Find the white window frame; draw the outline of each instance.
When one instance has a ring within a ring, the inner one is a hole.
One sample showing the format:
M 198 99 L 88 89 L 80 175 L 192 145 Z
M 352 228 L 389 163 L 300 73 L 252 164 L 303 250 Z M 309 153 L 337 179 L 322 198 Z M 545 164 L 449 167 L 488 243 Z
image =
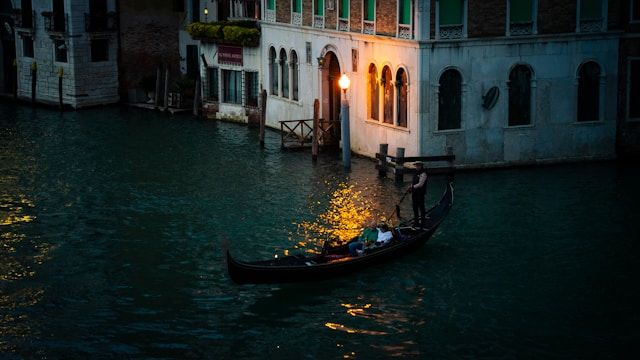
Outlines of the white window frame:
M 587 22 L 583 23 L 581 20 L 581 4 L 582 0 L 577 0 L 576 13 L 576 27 L 575 32 L 578 33 L 603 32 L 607 31 L 608 7 L 608 0 L 600 0 L 603 2 L 601 3 L 602 9 L 601 8 L 602 17 L 601 21 L 599 24 L 600 26 L 598 28 L 598 23 L 592 22 Z
M 462 9 L 463 7 L 462 25 L 462 29 L 461 36 L 457 37 L 450 37 L 442 38 L 441 35 L 440 27 L 439 10 L 439 6 L 440 0 L 436 0 L 435 12 L 435 40 L 464 39 L 468 37 L 468 30 L 467 32 L 468 25 L 468 0 L 462 0 L 463 2 Z
M 626 101 L 625 118 L 627 122 L 640 122 L 640 117 L 636 118 L 630 118 L 630 103 L 631 99 L 630 95 L 631 85 L 631 62 L 636 61 L 640 63 L 640 57 L 627 57 L 627 77 L 626 81 L 627 85 L 626 92 Z
M 376 0 L 372 0 L 374 3 L 373 7 L 374 9 L 373 20 L 365 20 L 364 15 L 366 7 L 365 1 L 361 1 L 361 7 L 362 5 L 361 12 L 362 23 L 361 25 L 362 29 L 362 33 L 365 34 L 375 35 L 376 31 L 376 15 L 375 10 L 377 5 Z
M 520 32 L 516 29 L 512 29 L 511 25 L 510 12 L 510 4 L 511 0 L 506 0 L 506 36 L 523 35 L 537 35 L 537 28 L 538 6 L 538 0 L 532 0 L 532 20 L 531 31 L 529 34 Z

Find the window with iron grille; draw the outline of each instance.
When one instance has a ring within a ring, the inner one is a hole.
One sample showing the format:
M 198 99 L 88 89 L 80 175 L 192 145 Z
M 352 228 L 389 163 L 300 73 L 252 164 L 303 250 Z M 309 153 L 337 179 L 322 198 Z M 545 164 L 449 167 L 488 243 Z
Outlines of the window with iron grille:
M 258 98 L 259 94 L 258 87 L 258 72 L 245 72 L 245 102 L 246 106 L 254 107 L 258 107 Z
M 223 80 L 223 102 L 227 103 L 238 104 L 242 103 L 242 71 L 222 70 Z

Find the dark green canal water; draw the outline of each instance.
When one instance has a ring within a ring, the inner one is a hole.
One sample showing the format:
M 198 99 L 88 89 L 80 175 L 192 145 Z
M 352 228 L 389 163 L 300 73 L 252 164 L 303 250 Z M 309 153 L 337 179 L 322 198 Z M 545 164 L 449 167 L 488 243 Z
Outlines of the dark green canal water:
M 456 174 L 454 207 L 443 225 L 422 249 L 397 261 L 336 280 L 284 285 L 236 285 L 227 277 L 223 254 L 224 245 L 243 259 L 265 258 L 291 247 L 294 223 L 315 218 L 339 183 L 346 183 L 374 202 L 376 212 L 386 213 L 402 195 L 403 187 L 377 177 L 373 161 L 354 157 L 352 172 L 343 172 L 339 157 L 324 154 L 314 167 L 307 152 L 281 152 L 278 133 L 267 132 L 266 149 L 259 149 L 257 131 L 244 126 L 116 108 L 64 113 L 0 105 L 0 358 L 182 358 L 317 359 L 407 357 L 434 358 L 614 358 L 639 354 L 640 254 L 639 166 L 600 163 Z M 428 196 L 431 204 L 445 188 L 444 179 L 432 179 Z M 410 203 L 401 204 L 407 214 Z

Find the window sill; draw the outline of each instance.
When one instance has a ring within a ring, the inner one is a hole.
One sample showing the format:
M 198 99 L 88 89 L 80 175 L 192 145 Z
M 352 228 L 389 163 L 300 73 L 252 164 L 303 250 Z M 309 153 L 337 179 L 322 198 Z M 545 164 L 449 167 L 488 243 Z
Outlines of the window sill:
M 302 103 L 299 101 L 301 100 L 295 100 L 285 97 L 283 97 L 275 95 L 269 95 L 270 98 L 274 100 L 278 100 L 293 104 L 294 105 L 302 106 Z
M 525 125 L 514 125 L 510 126 L 508 125 L 503 127 L 504 130 L 515 130 L 530 129 L 534 129 L 536 125 L 532 124 L 527 124 Z
M 382 122 L 377 120 L 372 119 L 368 119 L 364 121 L 366 122 L 365 123 L 376 126 L 379 126 L 407 133 L 411 132 L 408 128 Z
M 593 121 L 575 121 L 571 124 L 574 125 L 578 126 L 583 125 L 592 125 L 590 126 L 597 125 L 602 125 L 604 122 L 601 120 L 597 120 Z
M 440 135 L 443 135 L 459 133 L 464 132 L 464 129 L 462 128 L 458 129 L 452 129 L 440 130 L 436 130 L 435 129 L 434 134 Z

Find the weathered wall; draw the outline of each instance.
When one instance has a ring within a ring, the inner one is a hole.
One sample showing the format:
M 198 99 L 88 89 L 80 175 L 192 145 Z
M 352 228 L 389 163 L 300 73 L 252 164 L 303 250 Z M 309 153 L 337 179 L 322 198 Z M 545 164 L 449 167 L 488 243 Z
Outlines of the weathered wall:
M 147 76 L 155 77 L 157 67 L 164 64 L 170 68 L 172 78 L 178 77 L 180 60 L 179 45 L 179 28 L 189 23 L 186 18 L 187 13 L 174 11 L 173 0 L 144 0 L 124 1 L 120 0 L 120 34 L 121 52 L 119 68 L 120 74 L 120 90 L 124 100 L 128 89 L 140 87 L 141 80 Z

